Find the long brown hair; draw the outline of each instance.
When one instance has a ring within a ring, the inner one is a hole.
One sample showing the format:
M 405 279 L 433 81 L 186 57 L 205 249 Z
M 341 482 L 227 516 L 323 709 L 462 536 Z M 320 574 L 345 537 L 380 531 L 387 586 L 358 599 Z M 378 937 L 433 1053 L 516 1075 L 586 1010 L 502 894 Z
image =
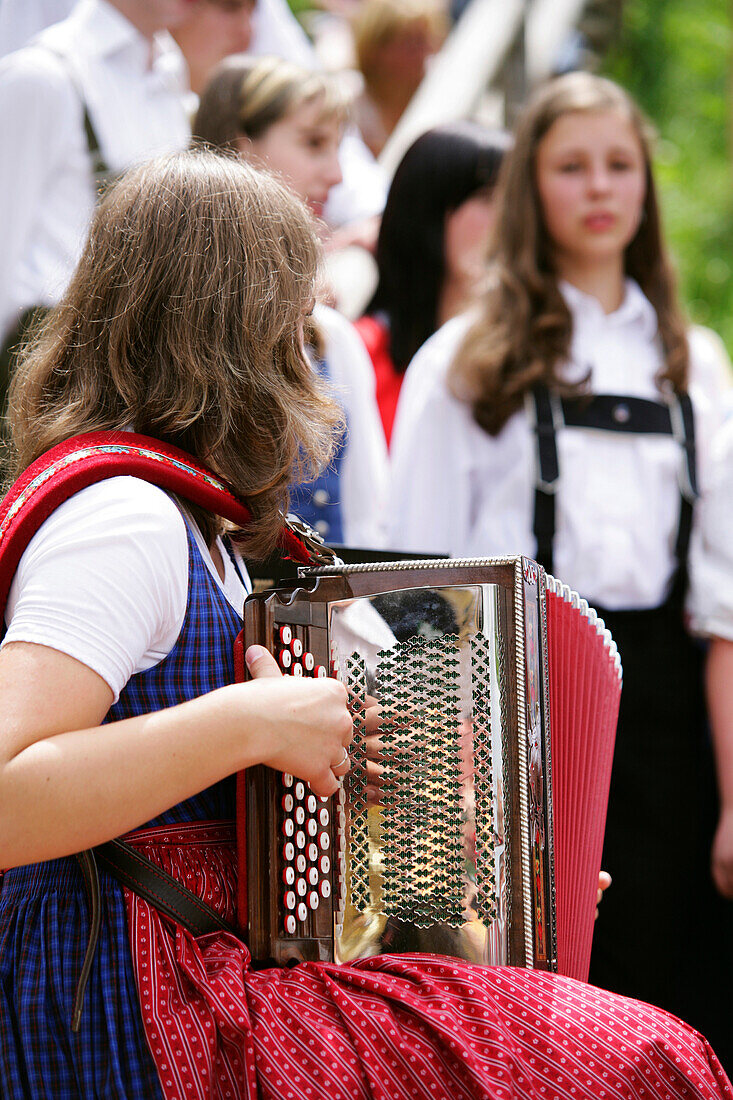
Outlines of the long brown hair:
M 287 485 L 314 477 L 328 460 L 342 415 L 324 392 L 303 353 L 300 334 L 304 315 L 310 310 L 320 252 L 308 210 L 279 181 L 233 158 L 209 152 L 188 152 L 153 161 L 126 174 L 109 192 L 97 211 L 83 255 L 65 297 L 50 315 L 17 369 L 10 388 L 10 421 L 16 475 L 51 446 L 84 431 L 129 428 L 176 445 L 210 465 L 253 507 L 255 521 L 242 538 L 251 556 L 264 556 L 273 545 L 287 501 Z M 213 517 L 196 514 L 209 540 L 219 528 Z
M 568 395 L 582 392 L 586 384 L 564 385 L 558 370 L 569 355 L 572 331 L 572 317 L 560 292 L 553 266 L 552 244 L 544 226 L 536 179 L 536 156 L 539 143 L 555 122 L 569 112 L 617 111 L 630 121 L 641 143 L 646 167 L 646 191 L 639 228 L 624 252 L 624 273 L 636 280 L 656 311 L 665 363 L 656 383 L 669 383 L 678 393 L 687 390 L 689 356 L 685 322 L 677 301 L 674 276 L 664 248 L 656 190 L 651 167 L 650 128 L 630 96 L 614 82 L 583 72 L 574 72 L 551 81 L 535 94 L 519 123 L 513 152 L 505 160 L 499 183 L 499 210 L 490 287 L 484 299 L 481 316 L 469 331 L 450 370 L 449 383 L 453 393 L 473 406 L 475 419 L 488 433 L 497 434 L 511 415 L 521 407 L 526 392 L 539 382 Z

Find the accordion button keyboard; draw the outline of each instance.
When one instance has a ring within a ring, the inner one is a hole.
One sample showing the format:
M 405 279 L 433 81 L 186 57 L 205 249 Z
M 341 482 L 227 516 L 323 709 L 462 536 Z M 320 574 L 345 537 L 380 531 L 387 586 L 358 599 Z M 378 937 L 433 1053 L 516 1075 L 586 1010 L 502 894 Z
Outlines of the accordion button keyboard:
M 315 796 L 306 783 L 287 773 L 283 773 L 280 802 L 283 843 L 281 853 L 283 864 L 281 872 L 283 887 L 280 899 L 282 927 L 286 936 L 311 936 L 311 922 L 322 919 L 313 915 L 336 890 L 332 883 L 331 830 L 335 821 L 346 822 L 343 810 L 344 794 L 340 791 L 335 819 L 331 810 L 332 798 Z M 281 669 L 289 675 L 323 678 L 329 674 L 327 665 L 317 664 L 314 654 L 306 649 L 303 638 L 294 636 L 296 628 L 281 624 L 275 631 L 274 652 Z M 345 860 L 339 859 L 341 880 L 345 880 Z M 343 896 L 343 883 L 339 880 L 338 895 Z

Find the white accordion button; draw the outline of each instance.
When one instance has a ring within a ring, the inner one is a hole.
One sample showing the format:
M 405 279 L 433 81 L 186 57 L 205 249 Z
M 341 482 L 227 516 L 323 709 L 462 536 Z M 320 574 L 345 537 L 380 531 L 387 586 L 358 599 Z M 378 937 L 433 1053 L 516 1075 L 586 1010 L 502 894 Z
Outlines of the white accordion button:
M 290 645 L 292 638 L 292 631 L 290 627 L 286 625 L 280 627 L 279 632 L 279 639 L 282 644 L 286 646 Z
M 331 896 L 331 886 L 329 880 L 323 880 L 320 885 L 320 891 L 321 895 L 325 900 Z
M 306 845 L 306 836 L 304 830 L 298 830 L 295 836 L 295 844 L 299 850 L 303 850 Z
M 301 664 L 295 663 L 292 668 L 292 675 L 296 677 L 303 677 L 303 668 Z
M 319 835 L 318 841 L 320 848 L 324 851 L 328 851 L 330 847 L 330 835 L 326 832 L 321 832 Z
M 288 788 L 292 786 L 294 781 L 294 777 L 288 773 L 283 773 L 282 780 L 285 787 Z
M 315 665 L 315 659 L 312 653 L 308 652 L 303 654 L 303 663 L 304 667 L 307 672 L 313 672 Z
M 309 843 L 307 850 L 307 855 L 309 860 L 313 863 L 317 861 L 319 854 L 319 849 L 315 843 Z
M 294 915 L 288 914 L 285 918 L 284 926 L 286 933 L 291 935 L 295 933 L 296 929 L 296 920 Z
M 286 793 L 282 798 L 282 809 L 287 813 L 292 813 L 294 806 L 294 800 L 292 794 Z
M 316 835 L 318 830 L 318 825 L 316 819 L 312 817 L 307 820 L 306 829 L 308 834 L 311 838 Z
M 289 669 L 291 665 L 293 660 L 292 655 L 289 650 L 282 650 L 279 655 L 278 659 L 281 667 L 285 670 Z
M 315 668 L 314 675 L 317 678 L 325 678 L 327 675 L 327 671 L 325 667 L 320 665 Z
M 289 865 L 284 869 L 283 874 L 283 880 L 286 885 L 291 886 L 295 883 L 295 871 L 293 867 Z
M 302 805 L 298 805 L 295 810 L 295 822 L 299 825 L 303 825 L 306 816 L 305 809 Z
M 309 814 L 315 814 L 318 804 L 316 796 L 311 793 L 308 796 L 306 802 L 306 807 Z
M 307 905 L 303 902 L 299 902 L 297 910 L 297 916 L 299 921 L 303 922 L 307 919 L 308 913 Z
M 299 658 L 303 655 L 303 645 L 301 640 L 297 638 L 292 639 L 291 650 L 294 657 Z
M 304 878 L 298 878 L 296 886 L 296 891 L 299 897 L 304 897 L 306 894 L 308 885 Z
M 316 910 L 319 905 L 319 894 L 315 891 L 311 891 L 308 896 L 308 907 L 312 910 Z
M 320 871 L 323 875 L 327 875 L 330 871 L 331 864 L 329 856 L 325 855 L 320 857 L 319 866 Z
M 296 905 L 296 896 L 294 891 L 290 890 L 285 893 L 284 898 L 284 904 L 287 909 L 293 910 Z
M 318 816 L 319 824 L 324 828 L 329 825 L 330 817 L 328 809 L 323 806 L 320 811 Z
M 305 872 L 307 865 L 307 860 L 305 855 L 301 852 L 302 853 L 298 853 L 296 860 L 296 869 L 301 875 Z
M 283 847 L 283 857 L 286 862 L 290 862 L 294 859 L 295 855 L 295 847 L 291 841 L 287 841 Z
M 294 791 L 295 797 L 298 801 L 302 801 L 305 795 L 305 785 L 302 781 L 298 781 L 295 785 Z
M 312 866 L 308 868 L 307 877 L 308 883 L 312 886 L 317 886 L 319 879 L 319 872 L 317 866 Z
M 287 837 L 292 837 L 294 833 L 295 829 L 294 820 L 290 817 L 284 819 L 282 826 L 283 834 Z

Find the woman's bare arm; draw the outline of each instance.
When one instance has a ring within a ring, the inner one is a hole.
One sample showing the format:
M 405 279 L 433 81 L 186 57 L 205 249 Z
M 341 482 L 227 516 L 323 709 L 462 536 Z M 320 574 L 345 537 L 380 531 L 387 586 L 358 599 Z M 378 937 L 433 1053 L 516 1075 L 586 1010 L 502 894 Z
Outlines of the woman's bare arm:
M 0 650 L 0 868 L 67 855 L 122 834 L 228 775 L 259 762 L 307 779 L 318 795 L 334 793 L 337 781 L 330 767 L 340 761 L 353 733 L 344 688 L 337 681 L 283 678 L 273 658 L 262 647 L 251 647 L 246 656 L 253 681 L 221 688 L 195 700 L 156 713 L 100 725 L 114 697 L 106 682 L 81 662 L 48 647 L 17 642 Z
M 718 890 L 726 897 L 733 898 L 733 641 L 717 638 L 711 640 L 707 661 L 706 682 L 709 714 L 716 760 L 717 776 L 720 801 L 720 814 L 712 852 L 712 874 Z

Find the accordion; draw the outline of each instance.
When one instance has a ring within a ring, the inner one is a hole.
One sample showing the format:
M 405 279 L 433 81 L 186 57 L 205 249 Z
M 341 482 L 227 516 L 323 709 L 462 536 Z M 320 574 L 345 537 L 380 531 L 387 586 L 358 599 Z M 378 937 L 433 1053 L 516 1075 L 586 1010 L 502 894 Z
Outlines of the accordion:
M 592 609 L 529 558 L 410 561 L 300 569 L 298 579 L 246 599 L 243 642 L 267 646 L 287 675 L 337 676 L 347 687 L 354 724 L 350 771 L 334 797 L 318 799 L 299 778 L 257 766 L 238 776 L 240 876 L 239 915 L 254 961 L 329 960 L 344 962 L 388 951 L 432 951 L 486 964 L 538 967 L 587 980 L 621 680 L 620 658 L 608 631 Z M 367 732 L 366 712 L 379 705 L 379 734 Z

